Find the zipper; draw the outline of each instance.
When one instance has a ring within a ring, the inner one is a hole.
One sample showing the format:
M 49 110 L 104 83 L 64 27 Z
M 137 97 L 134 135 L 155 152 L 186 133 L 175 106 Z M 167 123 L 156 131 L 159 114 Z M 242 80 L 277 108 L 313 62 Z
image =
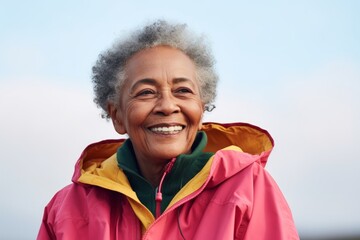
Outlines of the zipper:
M 163 182 L 166 176 L 171 170 L 173 167 L 176 160 L 176 158 L 172 158 L 172 159 L 165 167 L 165 169 L 161 179 L 159 185 L 156 189 L 155 200 L 156 204 L 155 213 L 155 218 L 157 219 L 161 214 L 162 193 L 162 188 Z
M 164 214 L 160 215 L 158 219 L 157 217 L 154 222 L 151 224 L 150 225 L 142 237 L 142 239 L 147 239 L 147 236 L 149 231 L 152 227 L 154 225 L 162 218 L 170 212 L 177 208 L 183 204 L 196 197 L 197 196 L 204 190 L 211 178 L 209 176 L 210 176 L 210 172 L 208 176 L 203 184 L 199 189 L 187 196 L 182 199 L 166 210 Z M 161 202 L 160 203 L 161 205 Z

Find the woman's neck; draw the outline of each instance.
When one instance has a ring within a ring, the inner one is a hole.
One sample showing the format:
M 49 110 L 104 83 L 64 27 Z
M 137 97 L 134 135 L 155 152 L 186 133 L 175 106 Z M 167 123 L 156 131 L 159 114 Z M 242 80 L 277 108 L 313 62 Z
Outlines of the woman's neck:
M 140 158 L 137 158 L 137 161 L 141 175 L 154 187 L 158 187 L 159 184 L 163 174 L 166 165 L 169 161 L 164 160 L 160 161 L 153 161 L 145 160 L 145 161 Z M 158 162 L 158 164 L 154 164 L 154 162 Z

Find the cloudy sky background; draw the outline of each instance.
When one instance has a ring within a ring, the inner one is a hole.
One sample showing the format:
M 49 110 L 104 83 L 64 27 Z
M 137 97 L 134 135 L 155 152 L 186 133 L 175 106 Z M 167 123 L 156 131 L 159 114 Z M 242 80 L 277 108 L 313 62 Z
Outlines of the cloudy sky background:
M 57 190 L 70 183 L 74 164 L 84 147 L 90 143 L 109 138 L 118 138 L 110 123 L 100 118 L 100 111 L 92 102 L 91 68 L 100 52 L 110 46 L 116 38 L 149 20 L 160 18 L 186 23 L 196 32 L 206 34 L 213 49 L 220 79 L 216 109 L 204 117 L 207 121 L 230 122 L 236 121 L 252 123 L 268 130 L 274 137 L 276 146 L 267 166 L 268 170 L 279 184 L 291 207 L 298 229 L 302 235 L 332 235 L 360 233 L 360 162 L 358 151 L 360 136 L 360 1 L 301 1 L 297 2 L 279 1 L 249 3 L 244 1 L 129 1 L 36 1 L 1 1 L 0 14 L 0 144 L 1 164 L 0 185 L 1 189 L 0 208 L 0 239 L 34 239 L 39 227 L 44 207 Z

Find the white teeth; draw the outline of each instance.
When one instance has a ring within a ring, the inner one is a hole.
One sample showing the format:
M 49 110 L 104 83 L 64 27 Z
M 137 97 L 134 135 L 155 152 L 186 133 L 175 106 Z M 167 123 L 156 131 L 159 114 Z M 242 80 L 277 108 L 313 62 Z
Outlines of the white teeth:
M 151 131 L 160 133 L 165 134 L 173 134 L 178 132 L 182 130 L 184 128 L 181 126 L 171 126 L 169 127 L 155 127 L 150 129 Z

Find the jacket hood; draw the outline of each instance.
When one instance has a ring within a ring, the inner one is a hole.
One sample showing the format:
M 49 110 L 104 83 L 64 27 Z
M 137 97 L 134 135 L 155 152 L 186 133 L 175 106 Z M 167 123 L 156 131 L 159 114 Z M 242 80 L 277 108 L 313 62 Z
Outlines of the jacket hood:
M 253 155 L 259 155 L 263 152 L 271 150 L 274 146 L 274 142 L 272 138 L 269 133 L 265 130 L 253 125 L 246 123 L 220 123 L 208 122 L 203 124 L 202 130 L 206 132 L 208 138 L 208 142 L 207 146 L 205 150 L 208 151 L 215 152 L 228 146 L 232 145 L 240 147 L 242 151 Z
M 221 183 L 227 179 L 240 172 L 245 168 L 256 162 L 264 167 L 273 148 L 275 142 L 267 131 L 253 125 L 245 123 L 233 123 L 221 124 L 212 122 L 204 123 L 202 130 L 206 132 L 208 138 L 208 142 L 205 151 L 216 152 L 216 154 L 210 159 L 211 165 L 208 175 L 206 187 L 212 187 Z
M 251 162 L 258 160 L 264 166 L 265 166 L 268 156 L 274 145 L 273 139 L 267 131 L 253 125 L 245 123 L 222 123 L 208 122 L 203 124 L 202 130 L 206 133 L 208 139 L 208 143 L 204 151 L 212 152 L 216 152 L 222 149 L 225 151 L 230 151 L 234 150 L 237 152 L 242 151 L 247 158 L 252 158 Z M 102 168 L 102 163 L 116 154 L 117 150 L 123 143 L 127 139 L 120 139 L 116 140 L 106 140 L 94 143 L 85 148 L 76 164 L 72 181 L 77 182 L 82 173 L 86 172 L 88 173 L 96 171 L 96 169 Z M 223 162 L 220 158 L 218 161 Z

